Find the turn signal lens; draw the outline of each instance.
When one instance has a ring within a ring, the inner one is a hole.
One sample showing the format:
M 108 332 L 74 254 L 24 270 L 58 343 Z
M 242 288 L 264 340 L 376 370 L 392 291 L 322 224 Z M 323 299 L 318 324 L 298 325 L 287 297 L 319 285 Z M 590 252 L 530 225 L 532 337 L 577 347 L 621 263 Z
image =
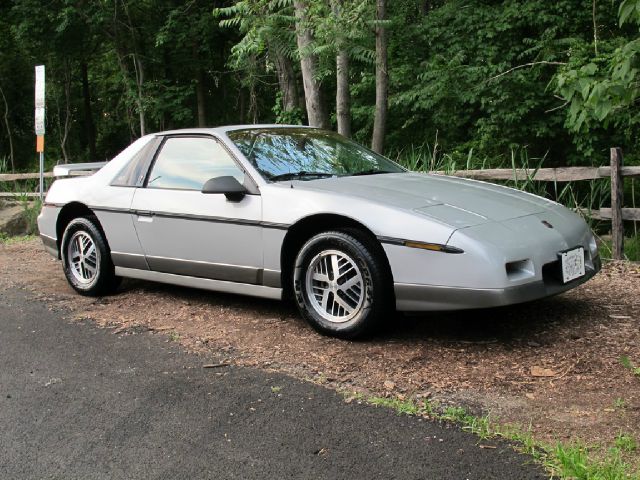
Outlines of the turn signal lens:
M 438 251 L 446 253 L 452 253 L 457 254 L 465 252 L 463 250 L 456 247 L 438 244 L 412 241 L 405 241 L 404 246 L 412 248 L 416 248 L 421 249 L 433 251 Z

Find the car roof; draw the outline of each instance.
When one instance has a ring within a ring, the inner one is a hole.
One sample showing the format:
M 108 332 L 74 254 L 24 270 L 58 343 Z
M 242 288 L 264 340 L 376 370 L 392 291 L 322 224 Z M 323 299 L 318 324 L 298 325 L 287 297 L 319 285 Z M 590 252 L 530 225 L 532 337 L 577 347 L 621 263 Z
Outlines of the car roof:
M 245 124 L 243 125 L 233 125 L 213 127 L 189 128 L 164 131 L 154 133 L 154 135 L 187 134 L 191 133 L 200 134 L 223 134 L 231 131 L 238 130 L 271 129 L 281 128 L 285 129 L 297 128 L 304 129 L 315 128 L 310 126 L 298 125 L 272 124 Z

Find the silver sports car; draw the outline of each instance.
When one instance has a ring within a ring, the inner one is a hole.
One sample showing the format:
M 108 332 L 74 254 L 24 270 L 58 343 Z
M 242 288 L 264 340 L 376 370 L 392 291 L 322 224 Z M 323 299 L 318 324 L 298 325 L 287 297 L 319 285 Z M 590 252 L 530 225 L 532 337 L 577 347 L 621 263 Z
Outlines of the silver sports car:
M 566 291 L 588 280 L 601 268 L 594 235 L 580 217 L 557 203 L 506 187 L 457 178 L 408 172 L 393 162 L 333 132 L 299 126 L 256 125 L 170 131 L 141 137 L 92 176 L 54 181 L 37 222 L 44 245 L 51 254 L 61 259 L 66 277 L 73 288 L 83 295 L 101 295 L 115 290 L 121 276 L 275 299 L 293 296 L 303 317 L 320 332 L 342 337 L 353 337 L 372 331 L 394 308 L 400 311 L 450 310 L 499 306 L 533 300 Z

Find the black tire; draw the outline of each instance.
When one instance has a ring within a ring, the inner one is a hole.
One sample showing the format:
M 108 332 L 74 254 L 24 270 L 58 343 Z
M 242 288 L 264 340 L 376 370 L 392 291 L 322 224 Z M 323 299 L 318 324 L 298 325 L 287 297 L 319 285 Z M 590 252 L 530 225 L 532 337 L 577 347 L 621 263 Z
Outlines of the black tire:
M 369 335 L 377 329 L 393 307 L 393 298 L 390 279 L 384 264 L 371 241 L 363 234 L 357 231 L 328 231 L 316 235 L 305 243 L 298 254 L 294 266 L 293 285 L 297 306 L 302 316 L 314 329 L 323 334 L 343 338 L 352 339 Z M 337 279 L 332 265 L 339 265 Z M 347 281 L 354 286 L 342 290 Z
M 120 278 L 115 275 L 115 270 L 107 243 L 95 217 L 90 216 L 76 218 L 69 223 L 64 232 L 61 244 L 61 254 L 63 269 L 68 282 L 78 293 L 87 296 L 99 296 L 108 294 L 115 291 L 120 282 Z M 77 253 L 73 256 L 81 242 L 88 242 L 87 256 L 82 255 L 82 261 L 72 261 L 80 259 Z M 90 239 L 95 249 L 91 251 Z M 95 258 L 90 258 L 93 251 L 95 251 Z M 95 265 L 95 272 L 90 271 Z

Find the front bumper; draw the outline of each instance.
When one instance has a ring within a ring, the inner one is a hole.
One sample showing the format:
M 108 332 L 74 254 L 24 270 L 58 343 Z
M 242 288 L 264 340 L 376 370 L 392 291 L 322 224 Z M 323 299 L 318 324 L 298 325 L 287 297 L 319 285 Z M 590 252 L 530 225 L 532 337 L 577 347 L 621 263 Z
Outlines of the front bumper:
M 446 311 L 496 307 L 522 303 L 559 294 L 572 289 L 587 281 L 595 275 L 601 268 L 601 262 L 599 257 L 594 257 L 593 262 L 593 267 L 586 267 L 586 272 L 584 276 L 571 282 L 564 284 L 552 277 L 510 287 L 485 289 L 397 283 L 394 286 L 396 301 L 396 310 L 401 311 Z
M 44 248 L 48 253 L 56 258 L 60 259 L 58 247 L 56 239 L 44 234 L 40 233 L 40 237 L 43 243 Z

